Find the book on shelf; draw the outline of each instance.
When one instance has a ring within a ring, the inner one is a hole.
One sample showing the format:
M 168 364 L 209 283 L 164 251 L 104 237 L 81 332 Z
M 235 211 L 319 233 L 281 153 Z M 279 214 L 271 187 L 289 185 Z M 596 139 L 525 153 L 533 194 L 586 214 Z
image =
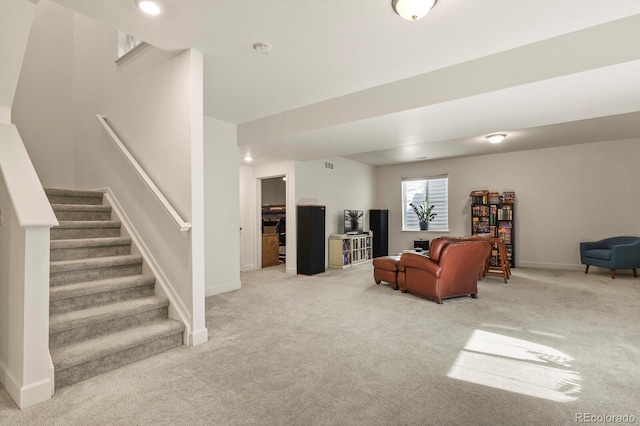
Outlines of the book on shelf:
M 474 219 L 473 224 L 473 233 L 476 234 L 485 234 L 490 232 L 490 226 L 488 221 L 487 218 L 472 218 Z
M 513 210 L 511 206 L 503 206 L 497 211 L 498 215 L 498 220 L 513 220 Z
M 489 198 L 489 191 L 487 190 L 475 190 L 470 193 L 470 197 L 472 198 L 472 204 L 488 204 Z
M 504 191 L 503 194 L 503 202 L 506 203 L 514 203 L 515 201 L 515 192 L 513 191 Z
M 489 195 L 489 203 L 492 204 L 496 204 L 500 203 L 500 196 L 499 192 L 490 192 Z
M 511 223 L 505 223 L 498 226 L 498 237 L 502 238 L 505 240 L 505 244 L 511 244 L 511 235 L 512 227 Z

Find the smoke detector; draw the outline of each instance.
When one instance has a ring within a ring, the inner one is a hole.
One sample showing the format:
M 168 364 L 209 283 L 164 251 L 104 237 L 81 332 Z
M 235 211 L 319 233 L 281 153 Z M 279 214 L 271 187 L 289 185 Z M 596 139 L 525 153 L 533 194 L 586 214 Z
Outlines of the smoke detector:
M 266 55 L 268 55 L 271 51 L 272 47 L 270 43 L 257 42 L 253 44 L 253 48 L 261 54 Z

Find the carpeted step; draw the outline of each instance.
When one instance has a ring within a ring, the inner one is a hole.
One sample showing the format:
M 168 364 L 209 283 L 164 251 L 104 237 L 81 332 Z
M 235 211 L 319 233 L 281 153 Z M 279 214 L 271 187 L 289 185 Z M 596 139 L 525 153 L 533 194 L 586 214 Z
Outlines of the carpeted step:
M 110 206 L 103 205 L 103 192 L 45 189 L 60 225 L 51 229 L 50 262 L 50 325 L 49 345 L 55 368 L 55 387 L 59 388 L 183 344 L 184 324 L 168 319 L 169 300 L 155 295 L 155 277 L 151 274 L 143 274 L 143 258 L 132 254 L 132 239 L 121 235 L 121 226 Z
M 107 221 L 111 220 L 111 214 L 112 208 L 107 205 L 93 205 L 71 204 L 52 204 L 52 207 L 57 219 L 60 221 Z
M 154 290 L 155 278 L 151 273 L 131 276 L 123 277 L 58 286 L 50 287 L 50 315 L 52 315 L 109 304 L 120 301 L 143 297 L 154 296 Z
M 55 370 L 55 387 L 60 388 L 118 368 L 131 363 L 178 346 L 182 345 L 182 334 L 184 330 L 184 325 L 176 321 L 166 319 L 152 322 L 106 336 L 80 342 L 50 351 Z
M 97 205 L 102 204 L 103 192 L 93 191 L 85 191 L 49 188 L 45 188 L 45 192 L 51 204 L 74 204 Z
M 120 236 L 120 231 L 121 223 L 118 221 L 59 221 L 59 226 L 52 227 L 50 235 L 51 240 L 70 239 L 95 238 L 101 238 L 116 237 Z
M 49 346 L 52 349 L 100 336 L 111 334 L 155 320 L 168 318 L 168 301 L 165 297 L 149 296 L 151 297 L 138 298 L 114 303 L 60 314 L 50 315 L 50 323 Z
M 58 261 L 102 257 L 126 255 L 131 254 L 131 238 L 125 237 L 113 237 L 109 238 L 102 238 L 58 240 L 51 241 L 50 246 L 50 261 Z
M 50 262 L 50 286 L 56 286 L 96 280 L 134 275 L 142 273 L 142 257 L 137 255 L 127 255 L 123 256 L 118 256 L 95 258 Z

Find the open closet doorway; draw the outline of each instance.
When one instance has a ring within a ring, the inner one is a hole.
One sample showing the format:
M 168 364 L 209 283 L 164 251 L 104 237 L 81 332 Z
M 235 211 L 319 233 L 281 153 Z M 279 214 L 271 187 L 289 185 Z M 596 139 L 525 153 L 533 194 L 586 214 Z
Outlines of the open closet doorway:
M 271 178 L 261 179 L 261 209 L 260 213 L 261 219 L 260 233 L 262 253 L 262 268 L 282 265 L 286 264 L 286 176 L 279 176 Z

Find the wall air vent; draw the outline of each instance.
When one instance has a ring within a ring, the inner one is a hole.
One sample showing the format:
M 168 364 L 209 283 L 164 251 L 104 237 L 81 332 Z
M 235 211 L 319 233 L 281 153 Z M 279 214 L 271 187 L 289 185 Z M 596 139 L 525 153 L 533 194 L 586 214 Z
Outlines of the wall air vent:
M 332 170 L 334 169 L 334 163 L 325 161 L 324 166 L 325 164 L 325 169 Z

